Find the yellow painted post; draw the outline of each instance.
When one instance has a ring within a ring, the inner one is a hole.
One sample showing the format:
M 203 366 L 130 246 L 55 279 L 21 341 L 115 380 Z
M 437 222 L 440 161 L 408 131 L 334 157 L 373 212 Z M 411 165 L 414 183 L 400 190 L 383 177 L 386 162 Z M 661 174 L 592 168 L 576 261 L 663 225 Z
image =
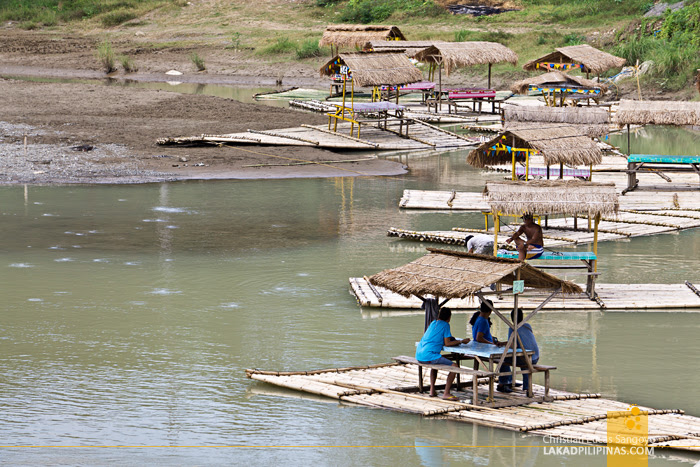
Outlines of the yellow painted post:
M 528 181 L 529 171 L 529 152 L 526 152 L 526 161 L 525 176 L 525 180 Z
M 497 256 L 498 246 L 498 234 L 500 227 L 500 215 L 499 217 L 500 211 L 499 213 L 498 211 L 493 213 L 494 219 L 494 247 L 493 254 L 495 258 Z
M 512 180 L 516 180 L 516 161 L 515 154 L 513 151 L 512 156 Z
M 594 272 L 597 272 L 597 266 L 598 248 L 597 250 L 598 242 L 598 230 L 601 217 L 601 213 L 597 213 L 595 217 L 593 245 L 594 253 L 596 255 L 596 259 L 594 263 Z

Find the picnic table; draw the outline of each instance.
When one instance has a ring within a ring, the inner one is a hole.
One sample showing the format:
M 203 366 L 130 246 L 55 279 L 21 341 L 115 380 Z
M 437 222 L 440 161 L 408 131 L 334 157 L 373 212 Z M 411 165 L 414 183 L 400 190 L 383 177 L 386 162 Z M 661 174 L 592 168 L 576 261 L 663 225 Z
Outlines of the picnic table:
M 333 113 L 328 113 L 329 119 L 329 131 L 333 122 L 334 124 L 333 131 L 337 131 L 337 124 L 338 120 L 346 121 L 351 123 L 351 136 L 354 130 L 354 124 L 358 125 L 357 136 L 359 139 L 360 135 L 361 124 L 370 121 L 377 121 L 380 129 L 383 121 L 383 128 L 386 129 L 389 116 L 395 117 L 400 119 L 400 125 L 399 134 L 403 135 L 404 122 L 406 135 L 408 136 L 409 120 L 404 121 L 403 116 L 404 106 L 385 101 L 380 102 L 371 102 L 353 103 L 351 107 L 341 104 L 333 104 L 337 110 Z M 377 118 L 360 120 L 359 116 L 367 116 L 372 114 L 377 115 Z
M 671 179 L 663 174 L 663 172 L 696 172 L 700 177 L 700 156 L 676 156 L 658 155 L 630 154 L 628 157 L 628 187 L 621 193 L 624 194 L 637 188 L 639 180 L 635 177 L 637 173 L 655 173 L 666 180 L 671 183 Z
M 497 113 L 500 109 L 501 101 L 495 101 L 496 91 L 491 89 L 479 88 L 457 88 L 444 90 L 440 96 L 426 101 L 429 111 L 434 107 L 436 112 L 441 101 L 445 98 L 445 102 L 448 107 L 448 113 L 456 113 L 463 107 L 467 107 L 471 104 L 470 111 L 475 112 L 482 113 L 482 106 L 484 102 L 490 103 L 492 107 L 492 113 Z

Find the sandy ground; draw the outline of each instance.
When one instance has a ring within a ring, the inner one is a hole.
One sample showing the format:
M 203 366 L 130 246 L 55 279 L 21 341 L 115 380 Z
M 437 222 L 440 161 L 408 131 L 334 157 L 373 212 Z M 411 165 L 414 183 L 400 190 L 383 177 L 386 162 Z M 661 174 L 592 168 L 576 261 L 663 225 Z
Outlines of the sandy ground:
M 0 134 L 0 183 L 131 183 L 191 179 L 315 177 L 378 175 L 395 175 L 407 172 L 400 163 L 375 159 L 351 163 L 325 163 L 363 157 L 312 148 L 275 147 L 166 147 L 155 144 L 158 138 L 169 136 L 187 136 L 205 133 L 217 134 L 291 127 L 303 124 L 321 124 L 328 121 L 321 115 L 241 102 L 230 99 L 119 86 L 28 81 L 10 78 L 16 76 L 75 78 L 105 78 L 94 57 L 95 44 L 92 38 L 66 37 L 59 40 L 48 35 L 3 28 L 0 32 L 0 77 Z M 216 71 L 204 73 L 188 71 L 180 50 L 168 50 L 138 55 L 139 73 L 128 75 L 129 79 L 148 81 L 165 81 L 174 79 L 164 72 L 178 68 L 185 73 L 176 79 L 183 82 L 241 85 L 273 85 L 278 78 L 265 63 L 248 66 L 245 73 L 227 72 L 213 63 Z M 321 86 L 322 82 L 309 70 L 287 70 L 283 85 Z M 325 162 L 321 164 L 267 167 L 245 167 L 250 165 L 291 163 L 299 160 Z M 71 148 L 85 145 L 93 147 L 88 151 L 78 151 Z

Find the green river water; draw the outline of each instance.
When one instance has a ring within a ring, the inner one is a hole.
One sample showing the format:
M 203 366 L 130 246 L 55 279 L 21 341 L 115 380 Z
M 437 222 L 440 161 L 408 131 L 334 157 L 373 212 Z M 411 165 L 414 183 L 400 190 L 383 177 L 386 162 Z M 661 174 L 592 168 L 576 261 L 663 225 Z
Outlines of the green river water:
M 348 291 L 348 277 L 366 275 L 410 261 L 424 253 L 423 245 L 385 237 L 386 228 L 448 229 L 454 226 L 480 227 L 481 214 L 401 211 L 396 205 L 404 189 L 481 190 L 485 175 L 464 165 L 465 152 L 409 160 L 410 174 L 402 177 L 196 182 L 127 186 L 0 187 L 1 245 L 0 281 L 3 285 L 0 334 L 0 463 L 5 465 L 50 464 L 73 465 L 155 464 L 160 465 L 471 465 L 574 466 L 605 465 L 605 456 L 559 456 L 547 454 L 542 437 L 344 404 L 248 380 L 243 369 L 300 370 L 388 362 L 392 356 L 412 353 L 424 323 L 421 312 L 361 310 Z M 679 408 L 700 417 L 699 322 L 697 313 L 540 313 L 532 323 L 541 349 L 543 363 L 559 366 L 552 376 L 552 386 L 570 391 L 601 392 L 605 397 L 662 408 Z M 602 282 L 676 283 L 688 280 L 699 284 L 700 232 L 686 232 L 600 244 Z M 700 455 L 657 450 L 649 465 L 693 465 Z M 698 137 L 648 129 L 654 142 L 670 133 L 665 148 Z M 457 314 L 452 321 L 453 334 L 463 338 L 468 314 Z M 496 322 L 495 336 L 505 335 L 505 329 Z M 643 152 L 644 137 L 634 141 Z

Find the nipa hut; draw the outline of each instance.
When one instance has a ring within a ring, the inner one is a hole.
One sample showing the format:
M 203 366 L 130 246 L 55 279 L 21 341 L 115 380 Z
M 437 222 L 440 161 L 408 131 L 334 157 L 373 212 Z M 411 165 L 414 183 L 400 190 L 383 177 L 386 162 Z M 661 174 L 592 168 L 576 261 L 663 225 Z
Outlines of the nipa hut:
M 566 71 L 579 69 L 588 76 L 590 73 L 599 75 L 610 69 L 622 67 L 625 63 L 626 59 L 609 54 L 586 44 L 577 45 L 558 48 L 553 52 L 526 63 L 523 68 L 529 71 L 550 71 L 557 70 Z
M 484 64 L 489 64 L 488 79 L 488 87 L 491 88 L 491 65 L 498 63 L 510 63 L 516 66 L 518 58 L 516 53 L 502 44 L 494 42 L 472 41 L 465 42 L 438 42 L 414 55 L 415 59 L 429 64 L 431 69 L 429 79 L 434 80 L 434 72 L 437 67 L 441 78 L 441 71 L 444 66 L 447 75 L 454 69 L 462 67 Z
M 493 212 L 498 212 L 508 215 L 521 215 L 525 213 L 535 213 L 545 215 L 563 214 L 568 215 L 582 215 L 615 214 L 619 208 L 619 199 L 614 183 L 596 183 L 578 180 L 534 180 L 529 182 L 515 181 L 501 181 L 487 182 L 484 192 L 485 197 Z
M 560 98 L 559 105 L 562 106 L 566 97 L 577 95 L 577 96 L 598 98 L 602 96 L 605 86 L 595 81 L 561 72 L 554 71 L 515 82 L 511 87 L 512 92 L 525 95 L 530 91 L 541 92 L 545 98 L 546 105 L 557 106 L 556 98 L 558 94 Z
M 529 174 L 529 159 L 531 155 L 536 154 L 542 155 L 547 166 L 555 164 L 560 164 L 560 177 L 563 173 L 562 165 L 590 165 L 599 164 L 602 160 L 603 153 L 596 143 L 576 125 L 566 124 L 519 123 L 500 134 L 496 137 L 482 144 L 470 152 L 467 158 L 467 163 L 473 166 L 481 168 L 489 166 L 511 163 L 513 167 L 513 177 L 515 177 L 515 162 L 523 162 L 526 166 L 525 174 Z
M 434 45 L 443 42 L 441 41 L 406 41 L 384 40 L 380 40 L 378 41 L 371 41 L 368 45 L 369 49 L 376 52 L 392 50 L 397 51 L 402 51 L 412 58 L 419 52 Z
M 542 271 L 527 263 L 511 259 L 499 258 L 457 251 L 428 248 L 430 253 L 402 266 L 377 273 L 368 278 L 369 282 L 376 286 L 381 286 L 407 297 L 413 295 L 422 298 L 428 295 L 443 298 L 463 298 L 470 297 L 493 284 L 512 285 L 517 271 L 527 287 L 542 289 L 562 289 L 562 293 L 571 294 L 581 293 L 581 288 L 572 282 L 563 280 Z
M 542 122 L 551 123 L 563 123 L 576 125 L 580 128 L 582 133 L 591 137 L 597 137 L 606 134 L 610 131 L 610 114 L 606 109 L 595 107 L 541 107 L 507 104 L 503 106 L 503 115 L 506 127 L 516 126 L 522 123 Z
M 589 230 L 591 218 L 595 219 L 593 239 L 593 250 L 597 258 L 598 227 L 602 215 L 618 213 L 619 207 L 619 200 L 614 183 L 595 183 L 578 180 L 534 180 L 529 182 L 513 181 L 487 182 L 484 194 L 494 216 L 494 251 L 497 247 L 497 239 L 500 226 L 500 216 L 520 216 L 526 213 L 544 215 L 550 215 L 561 214 L 574 216 L 574 221 L 576 226 L 576 216 L 587 216 L 589 221 Z M 594 271 L 597 266 L 597 259 L 594 264 Z
M 398 27 L 389 25 L 363 25 L 342 24 L 327 26 L 318 45 L 322 47 L 329 45 L 334 56 L 341 48 L 364 48 L 370 41 L 404 41 L 405 37 L 401 32 Z M 335 46 L 335 53 L 332 51 Z
M 662 101 L 644 101 L 622 100 L 616 113 L 613 118 L 613 123 L 623 126 L 627 124 L 640 125 L 652 124 L 657 125 L 670 125 L 681 126 L 688 125 L 695 126 L 700 125 L 700 102 Z
M 399 85 L 421 81 L 423 77 L 421 72 L 408 58 L 404 53 L 392 51 L 394 52 L 365 52 L 341 53 L 322 66 L 320 70 L 321 76 L 334 76 L 345 71 L 348 78 L 352 77 L 352 82 L 358 86 Z

